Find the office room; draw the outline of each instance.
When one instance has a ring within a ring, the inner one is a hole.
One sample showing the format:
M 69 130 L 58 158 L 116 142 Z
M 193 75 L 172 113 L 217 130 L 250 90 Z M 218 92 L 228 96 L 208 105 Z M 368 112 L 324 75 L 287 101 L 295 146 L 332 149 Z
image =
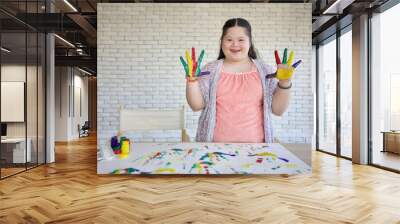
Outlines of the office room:
M 73 0 L 5 0 L 0 2 L 1 130 L 0 161 L 0 223 L 329 223 L 400 223 L 400 193 L 400 130 L 398 95 L 399 91 L 399 74 L 396 64 L 400 33 L 394 28 L 400 19 L 400 3 L 395 0 L 362 1 L 346 0 L 187 1 Z

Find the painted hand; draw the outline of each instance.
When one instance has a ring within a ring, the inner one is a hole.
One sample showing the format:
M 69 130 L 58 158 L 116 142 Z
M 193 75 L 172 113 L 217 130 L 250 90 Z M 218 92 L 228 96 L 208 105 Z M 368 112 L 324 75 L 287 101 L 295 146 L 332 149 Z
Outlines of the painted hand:
M 192 57 L 190 57 L 189 52 L 187 49 L 185 53 L 186 59 L 187 60 L 186 63 L 182 56 L 181 55 L 180 60 L 184 68 L 186 74 L 186 78 L 190 81 L 196 81 L 199 76 L 206 75 L 205 73 L 201 73 L 201 65 L 203 57 L 205 52 L 204 49 L 202 50 L 198 59 L 198 61 L 196 61 L 196 57 L 195 48 L 192 48 Z
M 292 50 L 290 53 L 288 61 L 287 58 L 287 48 L 285 48 L 282 63 L 281 61 L 277 50 L 275 50 L 275 58 L 277 66 L 277 70 L 276 73 L 268 75 L 268 77 L 275 77 L 279 80 L 290 80 L 293 75 L 295 68 L 303 61 L 299 60 L 296 63 L 292 64 L 294 59 L 294 53 Z

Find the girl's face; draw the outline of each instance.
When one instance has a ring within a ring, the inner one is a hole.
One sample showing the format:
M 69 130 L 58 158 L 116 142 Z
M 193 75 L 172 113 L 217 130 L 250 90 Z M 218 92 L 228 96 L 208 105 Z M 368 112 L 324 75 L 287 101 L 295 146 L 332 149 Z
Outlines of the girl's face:
M 221 47 L 224 54 L 226 60 L 234 61 L 236 62 L 249 59 L 248 58 L 248 54 L 250 46 L 250 41 L 245 28 L 239 26 L 235 26 L 228 29 L 225 36 L 223 37 Z

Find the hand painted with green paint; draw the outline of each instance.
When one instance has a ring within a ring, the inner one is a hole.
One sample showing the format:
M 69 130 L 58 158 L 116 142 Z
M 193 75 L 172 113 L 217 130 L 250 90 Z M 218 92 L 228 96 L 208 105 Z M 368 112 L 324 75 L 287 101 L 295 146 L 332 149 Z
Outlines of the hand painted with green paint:
M 183 66 L 185 71 L 186 77 L 189 81 L 196 81 L 199 76 L 204 75 L 202 74 L 201 73 L 201 66 L 202 60 L 204 56 L 205 51 L 203 50 L 202 50 L 200 55 L 197 61 L 196 62 L 196 57 L 195 48 L 192 48 L 192 56 L 191 58 L 187 49 L 185 53 L 186 61 L 185 61 L 181 55 L 180 60 Z
M 292 65 L 294 58 L 294 53 L 292 50 L 287 61 L 287 48 L 285 48 L 282 62 L 280 60 L 279 55 L 277 50 L 275 50 L 275 57 L 277 65 L 277 71 L 275 75 L 275 77 L 279 80 L 288 80 L 292 78 L 295 69 L 301 62 L 301 60 L 298 61 Z

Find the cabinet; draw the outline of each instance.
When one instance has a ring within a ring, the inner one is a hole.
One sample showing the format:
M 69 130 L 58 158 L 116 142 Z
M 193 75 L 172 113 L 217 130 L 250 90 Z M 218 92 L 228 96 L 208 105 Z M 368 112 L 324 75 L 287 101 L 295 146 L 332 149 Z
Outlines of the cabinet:
M 383 152 L 390 152 L 400 154 L 400 131 L 389 131 L 387 132 L 382 132 L 383 134 Z

